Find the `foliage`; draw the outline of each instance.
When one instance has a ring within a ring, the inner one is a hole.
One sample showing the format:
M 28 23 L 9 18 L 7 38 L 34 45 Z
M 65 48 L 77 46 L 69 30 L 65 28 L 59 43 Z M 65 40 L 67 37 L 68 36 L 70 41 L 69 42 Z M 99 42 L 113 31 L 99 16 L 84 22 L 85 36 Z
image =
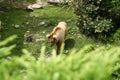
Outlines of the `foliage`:
M 119 47 L 106 47 L 108 48 L 102 47 L 96 48 L 96 49 L 91 51 L 91 45 L 89 45 L 79 50 L 81 51 L 72 50 L 68 56 L 62 54 L 62 49 L 60 55 L 56 56 L 55 51 L 54 49 L 52 53 L 53 54 L 52 56 L 47 58 L 44 56 L 45 52 L 45 46 L 42 47 L 41 50 L 40 56 L 37 59 L 30 54 L 27 50 L 23 49 L 23 51 L 25 54 L 20 57 L 12 56 L 4 57 L 4 55 L 1 56 L 0 63 L 0 78 L 3 80 L 43 80 L 111 80 L 115 79 L 114 76 L 112 76 L 113 73 L 117 74 L 117 70 L 120 69 L 120 63 L 119 65 L 120 58 L 119 60 L 120 54 L 120 52 Z M 6 44 L 14 38 L 12 37 L 13 38 L 9 38 L 4 41 L 0 43 L 1 46 Z M 9 55 L 7 54 L 11 52 L 11 48 L 10 50 L 9 47 L 4 47 L 2 48 L 6 48 L 7 52 L 4 53 L 4 54 Z M 4 51 L 1 47 L 0 49 L 0 56 Z
M 120 30 L 119 28 L 116 32 L 116 33 L 113 34 L 111 40 L 111 42 L 114 42 L 118 44 L 118 43 L 120 40 Z
M 15 49 L 15 45 L 14 45 L 7 47 L 2 47 L 7 44 L 9 43 L 7 42 L 14 41 L 12 40 L 16 38 L 15 34 L 14 36 L 8 38 L 4 41 L 0 42 L 0 58 L 7 55 L 11 54 L 10 50 L 11 51 L 14 47 Z
M 105 37 L 105 36 L 109 37 L 107 36 L 111 36 L 111 34 L 115 32 L 120 26 L 119 22 L 118 22 L 120 19 L 120 1 L 118 0 L 96 0 L 98 1 L 94 0 L 73 0 L 73 4 L 75 6 L 73 6 L 76 14 L 78 17 L 77 21 L 78 20 L 77 24 L 81 32 L 87 35 L 96 37 L 97 38 L 101 38 L 101 35 Z

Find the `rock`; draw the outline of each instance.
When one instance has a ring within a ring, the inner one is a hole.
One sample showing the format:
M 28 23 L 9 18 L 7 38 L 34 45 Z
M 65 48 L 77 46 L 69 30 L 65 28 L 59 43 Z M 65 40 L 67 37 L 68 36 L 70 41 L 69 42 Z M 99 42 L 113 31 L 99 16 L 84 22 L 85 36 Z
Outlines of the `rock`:
M 8 55 L 7 60 L 12 60 L 12 58 L 13 57 L 9 56 Z
M 38 26 L 42 26 L 46 24 L 45 23 L 44 21 L 41 22 L 40 23 L 39 21 Z
M 45 34 L 45 31 L 41 32 L 44 34 Z
M 26 31 L 28 33 L 31 31 Z
M 38 42 L 43 41 L 46 39 L 42 38 L 37 39 L 34 41 Z
M 21 26 L 17 24 L 14 25 L 15 28 L 19 28 Z
M 48 0 L 48 3 L 55 4 L 68 3 L 70 1 L 68 0 Z
M 26 25 L 30 24 L 28 23 L 30 22 L 26 22 Z
M 43 8 L 43 6 L 39 4 L 35 3 L 36 4 L 31 4 L 27 6 L 28 11 L 29 10 L 33 10 L 36 9 Z
M 32 10 L 33 12 L 33 8 L 31 4 L 27 6 L 27 8 L 28 10 Z

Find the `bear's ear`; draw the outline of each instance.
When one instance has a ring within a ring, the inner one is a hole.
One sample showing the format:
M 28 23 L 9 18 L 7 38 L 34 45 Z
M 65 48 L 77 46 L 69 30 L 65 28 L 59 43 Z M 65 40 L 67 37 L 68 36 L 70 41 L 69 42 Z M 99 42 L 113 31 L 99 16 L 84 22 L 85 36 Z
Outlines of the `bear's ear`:
M 48 34 L 45 36 L 48 38 L 50 38 L 50 35 Z
M 54 34 L 53 38 L 56 43 L 57 40 L 57 36 L 55 35 Z

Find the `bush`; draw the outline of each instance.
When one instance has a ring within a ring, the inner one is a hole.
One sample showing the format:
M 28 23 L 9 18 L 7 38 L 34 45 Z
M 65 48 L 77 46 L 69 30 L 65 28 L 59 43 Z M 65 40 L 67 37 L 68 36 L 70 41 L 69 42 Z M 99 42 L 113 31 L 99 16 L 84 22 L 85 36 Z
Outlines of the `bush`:
M 96 0 L 98 1 L 94 0 L 73 0 L 73 3 L 74 7 L 73 5 L 76 15 L 78 16 L 77 21 L 78 21 L 77 24 L 78 28 L 79 26 L 80 31 L 86 35 L 90 36 L 94 36 L 96 38 L 102 38 L 107 36 L 107 37 L 111 36 L 112 33 L 116 32 L 116 30 L 120 27 L 120 23 L 118 22 L 120 19 L 120 4 L 119 0 Z
M 120 41 L 120 30 L 119 28 L 116 32 L 116 33 L 113 34 L 111 40 L 111 42 L 114 42 L 118 44 Z
M 51 57 L 46 58 L 44 55 L 45 51 L 45 47 L 44 45 L 41 49 L 41 52 L 39 58 L 37 59 L 30 54 L 29 52 L 24 49 L 23 48 L 23 52 L 26 53 L 20 57 L 14 56 L 8 56 L 10 53 L 12 48 L 10 47 L 4 47 L 0 48 L 0 53 L 1 57 L 0 62 L 1 66 L 0 67 L 0 78 L 3 80 L 113 80 L 119 78 L 113 78 L 115 77 L 111 75 L 113 74 L 119 76 L 120 76 L 118 71 L 120 68 L 120 63 L 119 65 L 120 59 L 120 52 L 119 47 L 114 47 L 114 48 L 110 46 L 106 47 L 100 47 L 93 50 L 89 49 L 91 48 L 91 45 L 88 45 L 79 51 L 73 50 L 71 51 L 70 55 L 67 56 L 62 54 L 58 56 L 55 55 L 55 50 L 53 50 L 52 54 L 54 55 Z M 2 46 L 6 44 L 14 38 L 12 37 L 13 38 L 8 38 L 8 39 L 0 43 L 0 46 Z M 4 53 L 5 55 L 2 54 Z M 4 48 L 6 49 L 3 49 Z

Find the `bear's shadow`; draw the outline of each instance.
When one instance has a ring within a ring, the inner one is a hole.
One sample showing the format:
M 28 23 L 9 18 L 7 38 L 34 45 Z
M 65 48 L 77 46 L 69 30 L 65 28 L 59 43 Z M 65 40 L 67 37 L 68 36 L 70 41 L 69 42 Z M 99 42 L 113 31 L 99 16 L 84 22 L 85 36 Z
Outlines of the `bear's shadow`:
M 66 39 L 65 42 L 65 49 L 64 47 L 65 50 L 72 49 L 74 47 L 75 41 L 74 39 L 68 38 L 70 39 Z

